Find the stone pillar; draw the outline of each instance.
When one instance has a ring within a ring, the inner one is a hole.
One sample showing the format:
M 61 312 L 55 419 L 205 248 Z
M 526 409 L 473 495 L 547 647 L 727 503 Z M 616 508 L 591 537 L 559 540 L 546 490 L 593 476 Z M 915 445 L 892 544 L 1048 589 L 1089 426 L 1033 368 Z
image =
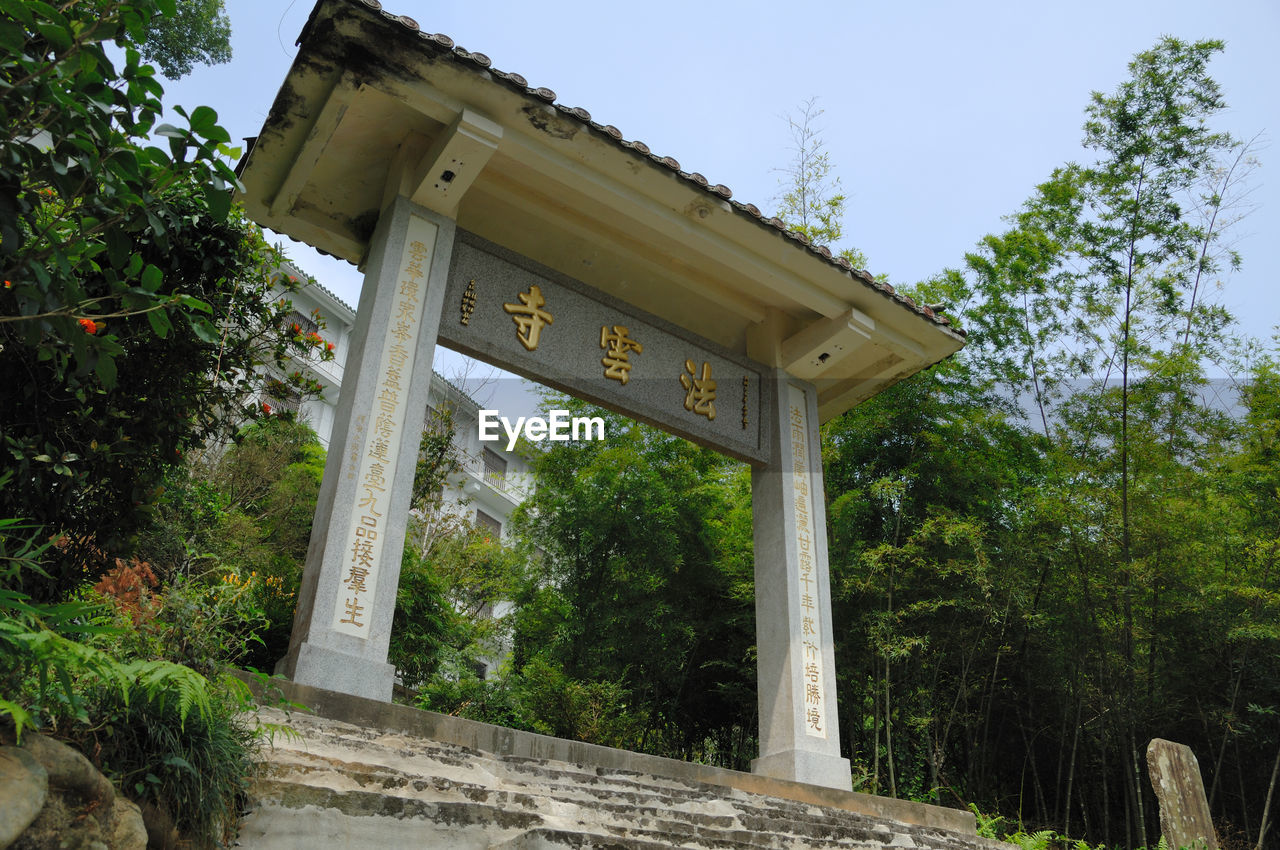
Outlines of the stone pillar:
M 840 756 L 822 472 L 815 389 L 778 369 L 763 389 L 773 397 L 769 464 L 752 468 L 760 757 L 752 762 L 753 773 L 846 790 L 851 787 L 850 762 Z
M 455 230 L 454 221 L 398 196 L 383 211 L 371 241 L 362 290 L 295 615 L 289 651 L 279 670 L 298 683 L 385 701 L 391 698 L 395 668 L 386 661 L 412 488 Z
M 1168 848 L 1194 848 L 1198 850 L 1218 850 L 1219 844 L 1216 836 L 1197 758 L 1189 747 L 1159 738 L 1150 740 L 1147 750 L 1147 760 L 1150 779 L 1158 800 L 1161 831 Z

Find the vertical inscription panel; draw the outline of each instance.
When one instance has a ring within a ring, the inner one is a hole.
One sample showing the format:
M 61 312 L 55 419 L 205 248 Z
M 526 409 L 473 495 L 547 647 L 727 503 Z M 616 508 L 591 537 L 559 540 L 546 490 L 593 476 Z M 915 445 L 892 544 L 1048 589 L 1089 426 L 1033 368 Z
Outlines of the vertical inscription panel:
M 785 438 L 790 440 L 793 465 L 791 472 L 792 502 L 796 542 L 799 595 L 799 609 L 797 613 L 801 632 L 796 664 L 802 675 L 805 732 L 809 736 L 825 739 L 827 726 L 821 614 L 822 609 L 817 571 L 817 542 L 814 538 L 815 524 L 813 518 L 814 502 L 822 496 L 814 490 L 810 464 L 809 427 L 805 394 L 799 387 L 789 386 L 787 398 L 789 431 Z
M 749 462 L 767 463 L 770 439 L 762 383 L 768 368 L 603 292 L 459 229 L 453 251 L 439 339 L 457 350 Z
M 358 494 L 345 537 L 341 585 L 336 596 L 332 623 L 334 630 L 367 640 L 371 632 L 372 603 L 380 575 L 385 542 L 391 479 L 398 461 L 406 423 L 407 400 L 414 370 L 414 354 L 423 312 L 432 248 L 436 239 L 437 225 L 410 214 L 404 252 L 400 261 L 388 328 L 380 354 L 372 422 L 358 424 L 352 451 L 360 451 L 356 474 Z

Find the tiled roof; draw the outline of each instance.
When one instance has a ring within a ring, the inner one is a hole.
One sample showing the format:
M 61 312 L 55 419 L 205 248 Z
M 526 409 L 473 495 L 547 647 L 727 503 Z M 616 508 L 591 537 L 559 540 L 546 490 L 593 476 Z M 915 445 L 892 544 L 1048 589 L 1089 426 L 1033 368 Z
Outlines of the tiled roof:
M 356 311 L 334 292 L 323 285 L 313 276 L 305 272 L 291 260 L 285 259 L 284 265 L 296 273 L 294 277 L 319 290 L 337 304 L 344 308 L 354 316 Z
M 676 174 L 698 188 L 728 202 L 736 211 L 757 221 L 763 226 L 781 233 L 812 254 L 843 270 L 859 281 L 939 325 L 948 326 L 953 333 L 964 335 L 964 329 L 953 327 L 947 317 L 895 290 L 890 284 L 878 281 L 868 271 L 854 268 L 849 261 L 834 254 L 827 246 L 813 245 L 805 235 L 790 229 L 778 217 L 765 217 L 756 205 L 732 200 L 732 191 L 723 184 L 712 184 L 701 173 L 685 171 L 674 157 L 655 154 L 642 140 L 625 140 L 622 132 L 614 125 L 597 123 L 586 109 L 557 103 L 555 91 L 545 87 L 534 87 L 520 74 L 496 69 L 487 55 L 458 47 L 448 35 L 424 32 L 412 17 L 388 13 L 377 0 L 346 0 L 349 4 L 365 6 L 416 35 L 425 47 L 441 55 L 450 55 L 461 64 L 489 74 L 493 79 L 527 96 L 549 104 L 565 116 L 575 119 L 620 147 Z M 305 30 L 298 43 L 305 39 Z

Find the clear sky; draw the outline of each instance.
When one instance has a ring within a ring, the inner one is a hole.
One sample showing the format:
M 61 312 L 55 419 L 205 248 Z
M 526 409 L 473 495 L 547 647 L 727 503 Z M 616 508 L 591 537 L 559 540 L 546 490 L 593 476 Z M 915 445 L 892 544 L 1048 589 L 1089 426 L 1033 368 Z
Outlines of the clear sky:
M 1077 0 L 1073 2 L 898 2 L 655 0 L 646 3 L 383 0 L 387 12 L 411 16 L 427 32 L 444 33 L 469 50 L 486 53 L 497 67 L 555 91 L 561 104 L 584 107 L 599 121 L 733 190 L 735 198 L 772 212 L 790 141 L 784 116 L 813 96 L 825 111 L 818 125 L 850 201 L 844 241 L 868 255 L 871 271 L 906 285 L 958 264 L 981 236 L 997 230 L 1056 165 L 1087 156 L 1080 146 L 1083 111 L 1093 90 L 1113 91 L 1126 77 L 1128 60 L 1166 34 L 1189 40 L 1221 37 L 1228 45 L 1210 66 L 1231 107 L 1218 126 L 1242 138 L 1280 135 L 1280 0 Z M 213 106 L 234 138 L 257 135 L 294 54 L 294 43 L 311 9 L 311 0 L 226 0 L 233 29 L 233 61 L 166 85 L 166 103 Z M 1280 320 L 1280 176 L 1280 145 L 1260 151 L 1263 167 L 1253 175 L 1255 211 L 1235 232 L 1245 268 L 1225 280 L 1222 299 L 1252 336 L 1269 337 Z M 284 240 L 295 262 L 354 306 L 361 280 L 354 268 Z

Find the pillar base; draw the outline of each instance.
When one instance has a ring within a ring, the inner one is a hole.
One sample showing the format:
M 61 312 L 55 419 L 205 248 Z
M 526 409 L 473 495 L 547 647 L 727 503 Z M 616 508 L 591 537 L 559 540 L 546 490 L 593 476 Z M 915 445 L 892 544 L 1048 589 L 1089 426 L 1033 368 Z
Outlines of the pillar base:
M 394 665 L 304 642 L 282 660 L 277 667 L 277 672 L 300 684 L 385 702 L 391 702 L 394 683 L 395 669 Z
M 800 782 L 813 785 L 847 791 L 852 787 L 850 760 L 846 758 L 802 750 L 789 750 L 754 759 L 751 763 L 751 772 L 758 775 Z

